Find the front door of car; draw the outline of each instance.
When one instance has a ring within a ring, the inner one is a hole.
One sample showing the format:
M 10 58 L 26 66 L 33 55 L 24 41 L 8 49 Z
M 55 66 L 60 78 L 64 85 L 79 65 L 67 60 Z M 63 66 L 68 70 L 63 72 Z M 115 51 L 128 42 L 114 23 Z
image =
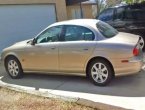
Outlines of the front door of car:
M 63 35 L 62 36 L 62 42 L 60 42 L 59 47 L 59 68 L 61 72 L 74 73 L 78 72 L 81 73 L 84 71 L 85 64 L 87 61 L 89 57 L 92 53 L 95 47 L 96 43 L 94 40 L 95 36 L 93 32 L 89 29 L 84 27 L 71 25 L 67 25 L 69 26 L 65 26 L 64 31 L 65 31 Z
M 39 35 L 38 36 L 35 41 L 35 45 L 31 45 L 27 46 L 25 52 L 26 52 L 24 57 L 25 61 L 24 61 L 25 63 L 24 64 L 25 70 L 30 71 L 36 71 L 57 72 L 58 70 L 58 52 L 59 36 L 61 32 L 62 27 L 60 26 L 55 26 L 57 27 L 52 27 L 47 29 L 44 31 Z

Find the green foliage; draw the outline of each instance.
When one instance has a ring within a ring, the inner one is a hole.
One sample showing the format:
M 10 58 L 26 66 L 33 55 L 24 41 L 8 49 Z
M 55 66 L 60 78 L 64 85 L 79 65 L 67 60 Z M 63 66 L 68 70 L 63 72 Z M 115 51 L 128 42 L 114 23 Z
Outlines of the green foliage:
M 109 7 L 111 7 L 117 4 L 114 3 L 119 3 L 123 2 L 129 4 L 138 3 L 145 2 L 145 0 L 115 0 L 117 1 L 113 3 L 115 4 L 111 4 L 111 0 L 110 1 L 108 0 L 95 0 L 97 7 L 96 11 L 97 9 L 97 16 L 99 14 L 105 9 Z M 107 3 L 108 3 L 108 4 L 107 5 Z
M 144 1 L 145 1 L 145 0 L 121 0 L 124 2 L 130 4 L 136 3 L 140 3 Z
M 97 7 L 97 14 L 98 14 L 106 8 L 107 8 L 106 0 L 95 0 Z
M 97 7 L 97 14 L 101 13 L 103 10 L 109 7 L 111 7 L 117 4 L 113 4 L 112 5 L 110 1 L 110 4 L 108 1 L 110 0 L 95 0 Z M 117 3 L 117 1 L 120 1 L 121 4 L 121 0 L 116 0 L 116 2 L 114 3 Z M 108 3 L 108 4 L 107 5 L 107 3 Z

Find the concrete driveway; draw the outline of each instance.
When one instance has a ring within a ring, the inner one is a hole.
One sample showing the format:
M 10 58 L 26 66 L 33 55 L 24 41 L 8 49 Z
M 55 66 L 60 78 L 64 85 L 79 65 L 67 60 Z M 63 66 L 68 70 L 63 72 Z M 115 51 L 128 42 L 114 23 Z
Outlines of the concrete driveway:
M 84 77 L 74 76 L 63 76 L 45 75 L 41 75 L 31 74 L 23 75 L 25 76 L 21 79 L 12 79 L 7 75 L 2 66 L 0 66 L 0 76 L 4 76 L 2 80 L 2 81 L 7 83 L 19 85 L 24 86 L 34 87 L 36 90 L 41 89 L 48 89 L 59 90 L 75 92 L 87 93 L 103 95 L 115 96 L 128 97 L 145 97 L 145 72 L 143 72 L 143 71 L 136 75 L 131 76 L 119 77 L 115 78 L 107 87 L 98 87 L 93 85 L 88 79 Z

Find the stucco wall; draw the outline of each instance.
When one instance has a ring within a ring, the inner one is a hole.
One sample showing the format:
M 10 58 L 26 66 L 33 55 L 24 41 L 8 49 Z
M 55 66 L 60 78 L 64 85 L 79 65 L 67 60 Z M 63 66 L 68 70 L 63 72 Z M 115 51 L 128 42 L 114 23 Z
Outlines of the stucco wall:
M 0 0 L 0 5 L 4 5 L 19 4 L 50 4 L 48 3 L 53 4 L 57 5 L 56 6 L 56 10 L 57 18 L 58 21 L 66 20 L 67 18 L 66 5 L 65 0 Z
M 92 5 L 90 4 L 86 5 L 88 4 L 84 5 L 83 6 L 83 13 L 85 18 L 93 18 L 92 7 Z

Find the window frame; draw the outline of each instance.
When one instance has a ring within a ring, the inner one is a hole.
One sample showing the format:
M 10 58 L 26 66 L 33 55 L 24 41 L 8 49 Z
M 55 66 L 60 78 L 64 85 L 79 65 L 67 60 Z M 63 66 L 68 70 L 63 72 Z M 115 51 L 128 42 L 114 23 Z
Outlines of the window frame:
M 102 36 L 106 39 L 112 38 L 118 34 L 119 32 L 117 30 L 107 23 L 100 21 L 96 24 L 96 28 L 97 27 L 99 33 L 102 35 L 104 35 Z M 103 29 L 103 32 L 101 32 L 102 29 L 100 27 L 101 25 L 105 25 L 105 29 L 106 27 L 110 29 L 110 30 L 114 30 L 113 34 L 114 33 L 116 34 L 109 36 L 110 35 L 103 33 L 108 31 L 105 31 Z
M 62 33 L 61 32 L 60 41 L 64 42 L 68 42 L 79 41 L 94 41 L 96 39 L 96 35 L 95 35 L 94 31 L 84 26 L 78 25 L 64 25 L 63 28 L 64 33 Z M 75 40 L 69 41 L 65 41 L 65 38 L 66 30 L 68 26 L 72 26 L 81 27 L 86 29 L 90 31 L 90 33 L 91 31 L 93 35 L 93 39 L 91 40 L 84 40 L 86 39 L 80 40 Z
M 99 19 L 100 16 L 102 16 L 102 14 L 106 15 L 106 12 L 110 10 L 112 10 L 113 11 L 112 18 L 111 20 L 102 20 L 101 18 L 101 20 L 106 22 L 109 21 L 114 21 L 115 9 L 117 8 L 109 8 L 101 12 L 97 18 Z
M 37 43 L 37 41 L 42 34 L 48 30 L 52 28 L 59 27 L 61 27 L 62 28 L 60 33 L 58 37 L 58 41 L 53 41 L 55 42 L 59 42 L 60 40 L 60 36 L 61 38 L 62 31 L 64 27 L 63 25 L 59 25 L 55 26 L 49 27 L 40 32 L 35 38 L 35 44 L 44 44 L 42 43 Z M 46 43 L 52 43 L 50 42 L 43 42 Z
M 124 20 L 125 19 L 126 11 L 126 7 L 124 6 L 120 7 L 115 8 L 114 16 L 114 20 Z M 122 18 L 117 18 L 117 13 L 118 9 L 120 9 L 123 8 L 124 9 L 123 16 Z

